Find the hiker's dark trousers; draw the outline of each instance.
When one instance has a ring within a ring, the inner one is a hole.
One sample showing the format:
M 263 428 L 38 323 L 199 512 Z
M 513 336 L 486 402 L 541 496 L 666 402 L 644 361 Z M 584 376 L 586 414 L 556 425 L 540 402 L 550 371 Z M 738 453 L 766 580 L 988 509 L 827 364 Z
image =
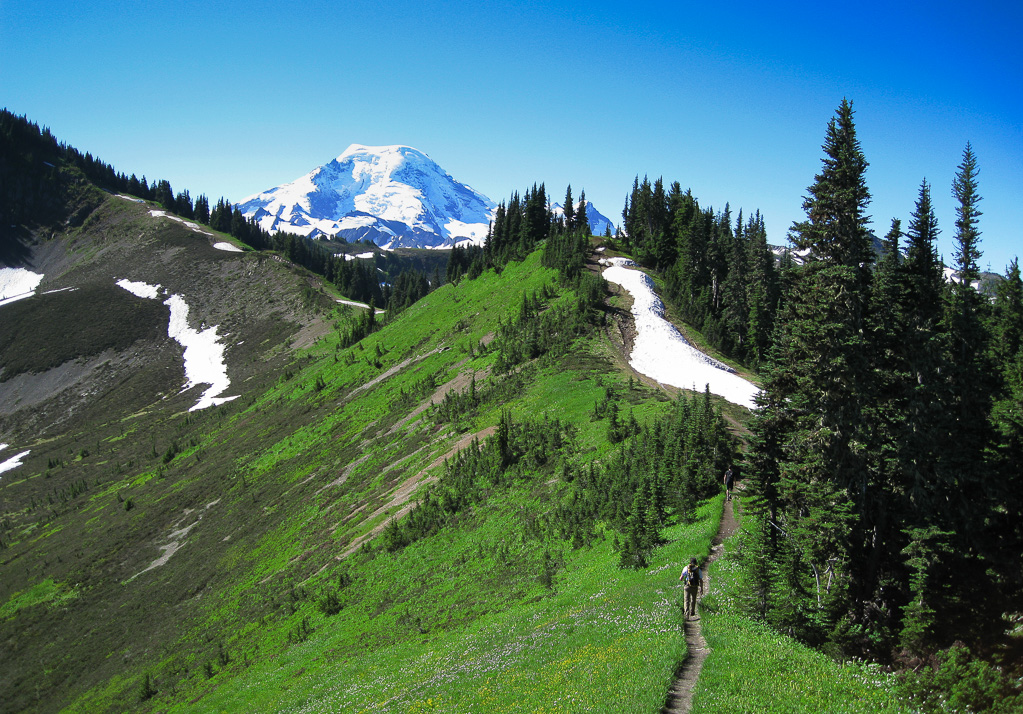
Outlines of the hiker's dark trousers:
M 696 617 L 698 586 L 692 587 L 687 586 L 685 589 L 685 617 Z

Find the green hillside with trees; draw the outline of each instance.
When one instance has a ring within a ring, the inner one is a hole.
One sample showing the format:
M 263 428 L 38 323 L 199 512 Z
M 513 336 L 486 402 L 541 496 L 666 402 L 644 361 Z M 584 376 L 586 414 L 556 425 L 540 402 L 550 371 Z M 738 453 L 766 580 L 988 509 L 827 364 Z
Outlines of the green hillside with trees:
M 956 282 L 944 283 L 926 181 L 904 236 L 896 219 L 878 254 L 866 226 L 870 195 L 850 104 L 844 101 L 827 127 L 821 170 L 807 190 L 806 220 L 793 229 L 806 263 L 773 260 L 761 215 L 703 207 L 681 184 L 636 179 L 624 210 L 625 232 L 595 239 L 567 196 L 565 216 L 555 218 L 543 183 L 500 203 L 485 246 L 454 249 L 442 270 L 412 255 L 385 292 L 357 261 L 334 260 L 305 240 L 264 234 L 229 207 L 122 175 L 7 112 L 0 126 L 4 262 L 53 265 L 52 285 L 86 286 L 103 310 L 43 294 L 0 308 L 2 376 L 37 383 L 75 360 L 122 354 L 90 377 L 102 399 L 84 393 L 66 418 L 51 400 L 0 423 L 31 455 L 0 481 L 0 711 L 480 711 L 659 711 L 687 655 L 677 573 L 690 557 L 707 557 L 722 515 L 721 473 L 734 463 L 743 484 L 735 508 L 741 526 L 713 567 L 701 625 L 711 651 L 694 692 L 693 711 L 1017 711 L 1021 703 L 1021 515 L 1019 459 L 1023 421 L 1023 284 L 1015 261 L 990 299 L 973 289 L 980 249 L 978 159 L 968 144 L 951 186 L 958 200 Z M 601 279 L 598 250 L 634 257 L 655 280 L 673 318 L 693 341 L 754 377 L 764 387 L 756 411 L 653 383 L 628 367 L 630 298 Z M 162 310 L 104 298 L 103 283 L 132 264 L 149 280 L 185 292 L 238 342 L 227 351 L 235 401 L 191 413 L 166 339 L 156 333 Z M 211 229 L 210 238 L 148 213 L 157 205 Z M 392 308 L 382 315 L 335 302 L 340 296 Z M 218 253 L 209 244 L 223 238 L 247 245 L 245 253 Z M 95 327 L 55 349 L 70 322 Z M 127 335 L 100 325 L 138 319 Z

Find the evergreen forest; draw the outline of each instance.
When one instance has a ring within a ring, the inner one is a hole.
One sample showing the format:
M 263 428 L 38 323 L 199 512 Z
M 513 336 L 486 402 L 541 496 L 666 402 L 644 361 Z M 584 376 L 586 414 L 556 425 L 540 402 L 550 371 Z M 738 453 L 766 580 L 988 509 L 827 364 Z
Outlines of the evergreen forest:
M 980 162 L 967 142 L 950 188 L 956 200 L 954 279 L 946 283 L 934 243 L 939 231 L 931 203 L 931 185 L 922 180 L 905 232 L 895 218 L 878 253 L 868 230 L 867 160 L 858 140 L 851 103 L 844 100 L 827 126 L 822 163 L 804 201 L 806 219 L 791 228 L 795 247 L 808 255 L 804 264 L 784 269 L 773 338 L 761 361 L 764 384 L 750 427 L 750 444 L 744 469 L 757 526 L 749 545 L 755 585 L 748 604 L 776 629 L 840 657 L 868 657 L 945 686 L 951 677 L 980 692 L 976 710 L 1011 710 L 1022 701 L 1015 686 L 1023 660 L 1018 628 L 1023 605 L 1021 448 L 1023 404 L 1023 286 L 1015 259 L 991 296 L 978 292 L 981 224 Z M 996 669 L 1004 675 L 997 686 L 979 683 Z

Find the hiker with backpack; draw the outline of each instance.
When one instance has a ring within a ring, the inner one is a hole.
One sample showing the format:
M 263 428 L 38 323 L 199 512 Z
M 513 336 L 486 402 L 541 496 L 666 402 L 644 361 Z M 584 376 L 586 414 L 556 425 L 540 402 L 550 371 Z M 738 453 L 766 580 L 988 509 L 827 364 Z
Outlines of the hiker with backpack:
M 732 491 L 734 484 L 734 475 L 731 467 L 729 466 L 724 475 L 723 481 L 724 483 L 726 494 L 726 501 L 730 501 L 732 497 Z
M 704 589 L 703 574 L 698 564 L 697 559 L 693 557 L 688 565 L 683 569 L 679 579 L 684 583 L 684 610 L 686 619 L 697 618 L 697 613 L 696 615 L 698 594 L 702 596 Z

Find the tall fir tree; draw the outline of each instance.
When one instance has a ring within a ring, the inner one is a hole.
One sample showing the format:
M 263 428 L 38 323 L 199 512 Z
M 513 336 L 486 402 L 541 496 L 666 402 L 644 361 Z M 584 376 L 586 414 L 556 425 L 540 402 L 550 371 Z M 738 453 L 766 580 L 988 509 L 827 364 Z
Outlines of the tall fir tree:
M 970 284 L 979 277 L 978 262 L 982 254 L 979 248 L 979 235 L 978 224 L 981 213 L 978 206 L 981 198 L 978 192 L 977 176 L 978 172 L 976 157 L 969 141 L 963 151 L 963 158 L 953 182 L 953 196 L 956 200 L 956 253 L 955 257 L 961 281 Z
M 744 359 L 752 366 L 757 367 L 766 359 L 774 326 L 774 317 L 776 313 L 780 296 L 780 281 L 774 257 L 767 243 L 767 234 L 763 219 L 758 209 L 748 220 L 743 233 L 747 254 L 746 262 L 749 267 L 749 274 L 747 287 L 748 301 L 747 347 Z
M 1003 280 L 996 287 L 990 323 L 991 343 L 991 359 L 1003 373 L 1008 369 L 1023 346 L 1023 285 L 1018 258 L 1014 258 L 1008 266 Z M 1004 385 L 1000 392 L 1005 392 Z
M 578 208 L 575 213 L 575 229 L 588 237 L 591 232 L 590 225 L 586 211 L 587 203 L 584 190 L 580 192 L 580 198 Z
M 991 421 L 994 431 L 994 446 L 992 458 L 992 481 L 995 488 L 993 496 L 999 507 L 995 509 L 990 527 L 993 566 L 999 574 L 999 593 L 1006 604 L 1003 611 L 1014 612 L 1023 611 L 1023 571 L 1020 567 L 1019 555 L 1023 550 L 1023 472 L 1020 467 L 1023 462 L 1023 285 L 1018 259 L 1014 259 L 1007 270 L 1005 279 L 999 286 L 995 298 L 991 330 L 993 346 L 992 354 L 1001 378 L 997 399 L 993 405 Z
M 918 197 L 907 232 L 908 246 L 904 270 L 915 296 L 916 307 L 922 314 L 918 317 L 932 327 L 934 322 L 940 315 L 943 286 L 942 267 L 937 255 L 936 242 L 940 232 L 932 204 L 929 184 L 923 179 L 920 187 Z
M 758 509 L 778 535 L 771 539 L 780 583 L 790 597 L 777 597 L 771 618 L 810 641 L 822 641 L 844 616 L 858 614 L 848 601 L 865 597 L 871 588 L 855 580 L 870 549 L 865 545 L 877 516 L 864 461 L 861 428 L 865 385 L 870 376 L 867 355 L 871 352 L 864 336 L 872 255 L 866 210 L 870 197 L 864 177 L 867 164 L 857 139 L 851 104 L 844 99 L 827 129 L 822 166 L 803 204 L 808 219 L 792 227 L 795 244 L 808 252 L 807 262 L 796 274 L 780 320 L 782 326 L 765 379 L 761 408 L 753 424 L 755 448 L 767 450 L 750 459 Z
M 952 521 L 963 526 L 957 532 L 969 541 L 973 526 L 977 525 L 977 508 L 983 499 L 962 499 L 962 493 L 978 493 L 983 484 L 979 467 L 989 438 L 988 422 L 993 386 L 993 371 L 987 359 L 988 341 L 984 315 L 987 305 L 974 286 L 979 276 L 978 260 L 980 256 L 978 221 L 980 214 L 976 158 L 968 142 L 953 183 L 953 195 L 956 199 L 955 246 L 955 269 L 959 277 L 950 284 L 945 312 L 945 329 L 948 335 L 947 356 L 950 393 L 947 413 L 950 420 L 948 431 L 958 435 L 955 447 L 947 452 L 946 466 L 943 470 L 943 485 Z
M 920 513 L 935 512 L 934 489 L 937 477 L 937 459 L 946 430 L 945 409 L 948 399 L 947 391 L 945 351 L 945 335 L 941 326 L 944 285 L 942 269 L 935 246 L 940 231 L 931 201 L 929 184 L 923 179 L 909 225 L 907 256 L 902 269 L 906 287 L 901 312 L 904 319 L 901 353 L 907 372 L 909 392 L 905 406 L 905 418 L 910 427 L 901 442 L 903 477 L 915 511 Z M 914 522 L 913 526 L 926 524 Z
M 563 208 L 566 232 L 571 233 L 575 227 L 575 206 L 572 195 L 571 185 L 569 184 L 567 188 Z

